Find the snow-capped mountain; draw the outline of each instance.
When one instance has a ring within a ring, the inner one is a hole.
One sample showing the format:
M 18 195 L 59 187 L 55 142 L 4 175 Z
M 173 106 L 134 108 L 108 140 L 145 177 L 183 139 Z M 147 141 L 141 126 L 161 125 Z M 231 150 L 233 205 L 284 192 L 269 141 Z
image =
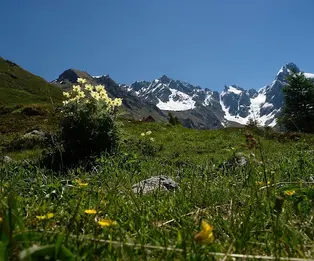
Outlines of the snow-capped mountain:
M 247 124 L 248 120 L 251 118 L 258 121 L 262 126 L 275 126 L 277 117 L 279 116 L 284 100 L 282 89 L 287 83 L 286 78 L 293 69 L 300 73 L 299 69 L 294 63 L 289 63 L 282 67 L 277 74 L 271 84 L 266 85 L 258 90 L 252 89 L 246 90 L 236 85 L 226 85 L 221 93 L 182 81 L 173 79 L 165 75 L 157 79 L 150 81 L 137 81 L 130 85 L 121 84 L 119 85 L 107 75 L 99 76 L 92 76 L 87 73 L 76 70 L 70 69 L 62 73 L 54 83 L 66 89 L 70 83 L 74 83 L 78 77 L 86 78 L 90 82 L 94 84 L 104 84 L 110 96 L 123 98 L 123 106 L 125 110 L 129 115 L 138 119 L 144 118 L 150 115 L 157 120 L 167 120 L 167 115 L 170 110 L 173 115 L 178 117 L 185 127 L 204 129 L 211 129 L 220 128 L 228 126 L 238 126 Z M 306 77 L 314 79 L 314 74 L 310 73 L 303 73 Z
M 149 101 L 152 103 L 156 104 L 156 106 L 162 110 L 171 111 L 183 111 L 195 109 L 196 107 L 201 105 L 206 106 L 210 105 L 212 102 L 216 102 L 219 95 L 219 92 L 214 92 L 208 89 L 203 89 L 199 86 L 195 86 L 189 83 L 182 81 L 174 80 L 164 75 L 157 79 L 153 80 L 152 82 L 142 81 L 138 81 L 132 84 L 129 89 L 134 91 L 138 97 Z
M 172 79 L 164 75 L 158 79 L 153 80 L 152 82 L 144 81 L 138 81 L 129 86 L 125 86 L 129 92 L 133 92 L 139 97 L 154 104 L 160 109 L 164 111 L 171 111 L 175 114 L 182 117 L 183 112 L 185 112 L 185 118 L 197 111 L 203 110 L 202 114 L 210 113 L 212 118 L 221 123 L 214 126 L 228 126 L 235 123 L 242 125 L 246 124 L 250 118 L 257 120 L 261 126 L 275 126 L 277 118 L 283 105 L 284 99 L 282 89 L 287 83 L 286 78 L 293 69 L 300 73 L 299 67 L 292 63 L 288 63 L 280 69 L 272 83 L 263 87 L 259 90 L 252 89 L 246 90 L 236 85 L 225 86 L 221 93 L 207 89 L 203 89 L 199 86 L 195 86 L 186 82 Z M 305 77 L 314 78 L 314 74 L 308 73 L 304 73 Z M 204 124 L 207 128 L 209 124 Z
M 270 126 L 272 127 L 276 125 L 276 120 L 279 115 L 284 102 L 284 98 L 282 89 L 287 83 L 286 78 L 290 73 L 292 69 L 299 73 L 301 72 L 296 65 L 292 63 L 288 63 L 280 69 L 272 83 L 263 87 L 258 91 L 252 89 L 247 91 L 237 86 L 233 86 L 225 87 L 225 90 L 220 95 L 220 103 L 225 114 L 225 119 L 229 121 L 237 122 L 245 125 L 250 118 L 255 119 L 263 126 Z M 304 73 L 305 76 L 309 78 L 314 78 L 314 74 L 308 73 Z

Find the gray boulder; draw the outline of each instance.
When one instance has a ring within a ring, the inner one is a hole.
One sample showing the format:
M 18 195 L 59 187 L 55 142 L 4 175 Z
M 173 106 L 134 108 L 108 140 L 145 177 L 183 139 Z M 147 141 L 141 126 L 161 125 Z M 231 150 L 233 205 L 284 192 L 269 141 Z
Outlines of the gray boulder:
M 132 187 L 133 192 L 136 193 L 140 193 L 145 194 L 158 190 L 169 191 L 173 191 L 180 188 L 179 187 L 179 186 L 175 181 L 168 177 L 163 175 L 159 175 L 161 176 L 154 176 L 148 179 L 143 180 L 138 183 L 134 184 Z
M 2 159 L 3 163 L 7 164 L 12 162 L 13 161 L 12 158 L 6 155 L 6 157 L 5 155 Z
M 25 134 L 23 137 L 23 138 L 32 139 L 43 139 L 41 140 L 45 139 L 46 135 L 45 132 L 37 130 L 34 130 L 30 132 Z

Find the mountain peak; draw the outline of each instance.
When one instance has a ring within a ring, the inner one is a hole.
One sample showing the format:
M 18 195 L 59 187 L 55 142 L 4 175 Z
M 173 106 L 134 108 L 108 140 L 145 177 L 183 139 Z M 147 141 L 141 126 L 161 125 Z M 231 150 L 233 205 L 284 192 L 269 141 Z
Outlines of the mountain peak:
M 287 76 L 289 75 L 291 71 L 296 71 L 298 74 L 300 71 L 300 70 L 297 66 L 297 65 L 291 62 L 281 67 L 281 69 L 279 71 L 276 76 L 276 80 L 278 80 L 282 82 L 284 82 L 285 81 Z
M 170 78 L 166 75 L 162 75 L 159 79 L 162 83 L 168 83 L 173 79 Z
M 297 65 L 291 62 L 289 63 L 288 63 L 283 67 L 289 70 L 295 70 L 296 72 L 300 72 L 300 70 L 297 66 Z
M 232 93 L 236 94 L 240 94 L 240 93 L 245 91 L 244 89 L 234 84 L 232 85 L 225 85 L 224 90 L 224 92 Z
M 63 73 L 59 75 L 58 79 L 56 81 L 58 82 L 67 81 L 71 83 L 75 83 L 77 82 L 77 78 L 83 78 L 88 79 L 92 77 L 86 72 L 80 71 L 81 70 L 72 69 L 68 69 L 63 72 Z

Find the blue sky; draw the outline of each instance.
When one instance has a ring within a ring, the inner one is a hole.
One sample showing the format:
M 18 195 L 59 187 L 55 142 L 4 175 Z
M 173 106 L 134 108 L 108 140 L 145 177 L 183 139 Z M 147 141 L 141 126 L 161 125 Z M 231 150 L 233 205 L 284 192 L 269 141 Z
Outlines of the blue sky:
M 175 79 L 183 80 L 215 90 L 221 90 L 225 84 L 236 84 L 244 88 L 259 88 L 271 82 L 282 65 L 289 62 L 294 62 L 304 71 L 314 73 L 314 0 L 194 0 L 47 0 L 5 0 L 0 3 L 1 14 L 0 19 L 0 56 L 15 62 L 31 72 L 51 81 L 66 69 L 73 68 L 87 71 L 93 75 L 109 74 L 116 82 L 129 84 L 137 80 L 151 80 L 165 74 Z

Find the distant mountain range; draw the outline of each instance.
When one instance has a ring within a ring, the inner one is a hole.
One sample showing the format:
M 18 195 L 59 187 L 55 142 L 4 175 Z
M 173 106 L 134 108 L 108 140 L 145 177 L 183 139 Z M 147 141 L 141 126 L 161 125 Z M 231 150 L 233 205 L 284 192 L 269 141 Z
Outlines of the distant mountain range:
M 300 73 L 300 69 L 293 63 L 288 63 L 281 68 L 275 77 L 272 83 L 265 86 L 258 90 L 252 89 L 246 90 L 236 85 L 225 86 L 221 93 L 205 88 L 205 89 L 180 80 L 175 80 L 165 75 L 152 81 L 137 81 L 130 85 L 118 84 L 111 79 L 108 75 L 100 76 L 92 76 L 87 73 L 76 70 L 70 69 L 61 74 L 58 79 L 53 82 L 60 85 L 63 88 L 67 88 L 69 83 L 74 83 L 78 77 L 83 77 L 96 84 L 104 84 L 112 97 L 122 97 L 124 107 L 130 116 L 138 118 L 142 118 L 150 115 L 158 120 L 166 120 L 169 111 L 180 119 L 184 126 L 192 128 L 205 129 L 213 129 L 231 126 L 238 126 L 245 125 L 250 118 L 257 120 L 262 126 L 269 126 L 274 127 L 284 102 L 282 88 L 287 84 L 286 78 L 293 69 Z M 314 79 L 314 74 L 310 73 L 305 73 L 306 77 Z
M 91 84 L 104 84 L 110 97 L 119 97 L 123 99 L 123 105 L 124 117 L 142 120 L 151 115 L 157 121 L 168 121 L 168 111 L 178 117 L 184 126 L 191 128 L 204 129 L 214 129 L 232 126 L 244 126 L 250 118 L 257 120 L 262 126 L 276 126 L 276 122 L 284 102 L 282 88 L 287 84 L 286 78 L 292 70 L 301 71 L 294 63 L 289 63 L 283 66 L 276 75 L 271 83 L 258 90 L 252 89 L 246 90 L 236 85 L 225 86 L 221 93 L 182 81 L 173 79 L 165 75 L 151 81 L 137 81 L 130 85 L 120 84 L 111 79 L 109 75 L 93 76 L 86 72 L 73 69 L 65 70 L 54 82 L 48 83 L 43 79 L 24 70 L 16 64 L 0 57 L 0 88 L 1 92 L 0 99 L 0 105 L 29 104 L 60 102 L 62 98 L 60 89 L 67 90 L 75 83 L 78 77 L 86 78 Z M 306 77 L 314 79 L 314 73 L 303 73 Z

